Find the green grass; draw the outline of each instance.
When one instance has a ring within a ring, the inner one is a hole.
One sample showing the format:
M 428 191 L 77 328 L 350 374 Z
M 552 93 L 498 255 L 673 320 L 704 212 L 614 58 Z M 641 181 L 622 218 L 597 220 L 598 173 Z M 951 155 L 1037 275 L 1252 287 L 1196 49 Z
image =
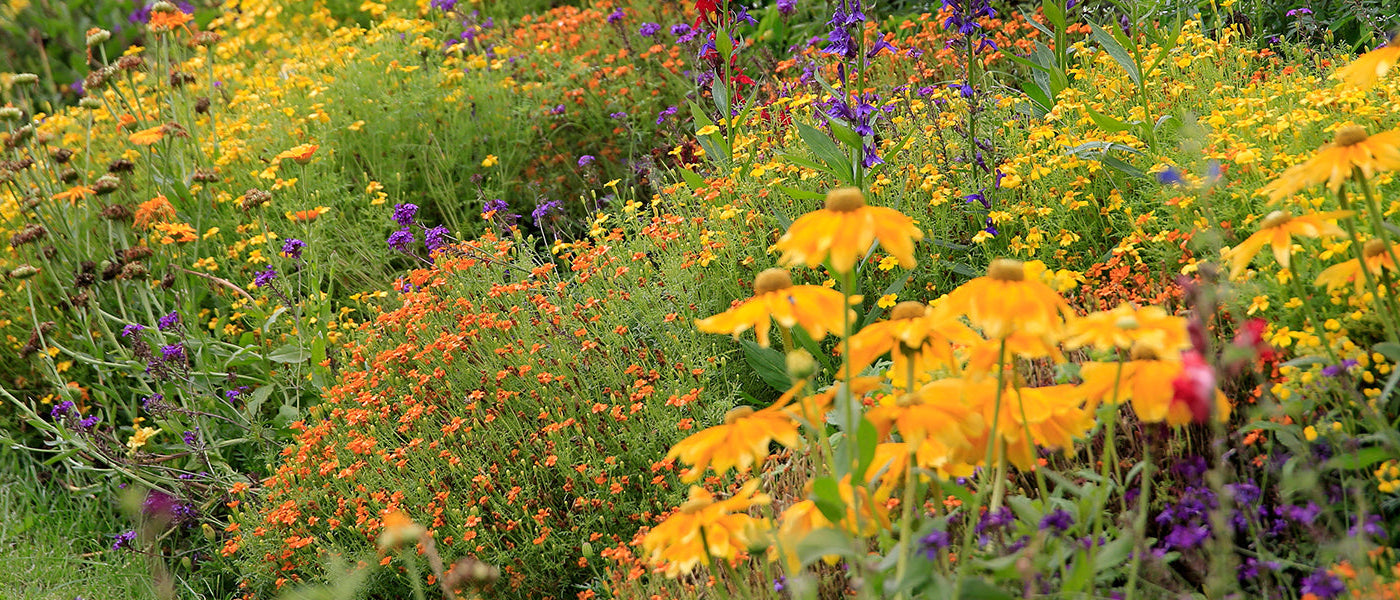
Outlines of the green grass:
M 88 494 L 68 492 L 56 482 L 40 482 L 41 469 L 26 458 L 0 450 L 0 600 L 98 599 L 113 600 L 155 598 L 149 574 L 139 556 L 124 550 L 111 551 L 112 536 L 128 525 L 111 501 Z

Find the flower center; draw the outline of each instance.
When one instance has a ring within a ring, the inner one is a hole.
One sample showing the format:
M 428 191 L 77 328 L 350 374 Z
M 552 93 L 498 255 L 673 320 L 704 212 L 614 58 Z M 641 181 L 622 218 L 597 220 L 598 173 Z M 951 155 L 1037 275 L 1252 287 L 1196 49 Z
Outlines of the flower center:
M 1335 135 L 1333 145 L 1339 147 L 1343 147 L 1355 145 L 1364 142 L 1369 138 L 1365 128 L 1357 125 L 1348 125 L 1338 130 Z
M 1130 315 L 1121 317 L 1116 320 L 1115 325 L 1118 329 L 1125 330 L 1133 330 L 1139 328 L 1140 324 L 1136 317 Z
M 993 279 L 1001 281 L 1021 281 L 1025 280 L 1024 266 L 1021 261 L 1010 259 L 996 259 L 990 265 L 987 272 L 987 276 Z
M 773 292 L 792 287 L 792 282 L 790 274 L 785 269 L 773 268 L 764 270 L 757 275 L 754 281 L 754 291 L 755 295 L 760 295 Z
M 729 411 L 724 418 L 724 423 L 727 425 L 731 425 L 738 421 L 755 413 L 755 409 L 749 406 L 739 406 Z
M 1155 349 L 1149 346 L 1137 342 L 1131 349 L 1129 357 L 1133 360 L 1159 360 L 1160 358 Z
M 713 497 L 707 493 L 702 494 L 694 494 L 685 502 L 679 507 L 680 511 L 687 514 L 694 514 L 700 512 L 707 507 L 714 503 Z
M 891 320 L 904 320 L 922 317 L 926 311 L 926 304 L 916 301 L 905 301 L 899 303 L 891 310 L 890 317 Z
M 1293 219 L 1292 215 L 1285 211 L 1272 211 L 1261 223 L 1261 229 L 1271 229 L 1285 224 Z
M 866 202 L 862 192 L 857 188 L 850 187 L 834 189 L 828 192 L 825 203 L 825 209 L 838 212 L 850 212 L 855 211 L 866 206 Z
M 1362 254 L 1365 259 L 1372 259 L 1386 252 L 1385 241 L 1378 239 L 1373 239 L 1368 241 L 1363 245 Z

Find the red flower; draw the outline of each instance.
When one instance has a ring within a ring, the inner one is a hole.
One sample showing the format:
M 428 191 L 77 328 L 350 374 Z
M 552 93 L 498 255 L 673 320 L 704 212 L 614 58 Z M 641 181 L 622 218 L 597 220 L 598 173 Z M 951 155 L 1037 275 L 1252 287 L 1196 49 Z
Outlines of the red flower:
M 1217 393 L 1215 373 L 1209 364 L 1205 362 L 1201 354 L 1193 349 L 1182 353 L 1182 370 L 1173 381 L 1173 402 L 1186 405 L 1190 410 L 1194 423 L 1208 423 L 1215 405 Z
M 1267 362 L 1274 358 L 1274 349 L 1262 338 L 1268 326 L 1267 322 L 1261 318 L 1252 318 L 1242 324 L 1233 341 L 1234 345 L 1242 349 L 1252 350 L 1258 358 Z

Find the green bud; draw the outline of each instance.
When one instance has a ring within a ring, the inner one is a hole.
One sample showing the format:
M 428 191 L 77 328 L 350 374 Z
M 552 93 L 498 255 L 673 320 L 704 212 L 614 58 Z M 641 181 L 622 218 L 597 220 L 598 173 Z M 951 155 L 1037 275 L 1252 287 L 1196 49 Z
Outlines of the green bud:
M 797 349 L 788 353 L 786 357 L 786 367 L 788 375 L 794 380 L 810 378 L 817 371 L 817 362 L 809 352 L 804 349 Z

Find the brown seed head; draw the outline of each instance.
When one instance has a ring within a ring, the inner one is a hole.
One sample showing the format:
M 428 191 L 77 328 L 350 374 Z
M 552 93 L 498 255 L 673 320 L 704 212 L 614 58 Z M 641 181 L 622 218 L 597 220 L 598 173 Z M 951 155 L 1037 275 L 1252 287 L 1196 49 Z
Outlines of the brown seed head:
M 1335 134 L 1333 145 L 1339 147 L 1345 147 L 1355 145 L 1363 142 L 1368 139 L 1368 134 L 1364 127 L 1356 125 L 1348 125 L 1338 130 Z
M 1025 280 L 1024 265 L 1020 260 L 1006 259 L 995 259 L 990 265 L 987 272 L 987 276 L 993 279 L 1001 281 L 1021 281 Z
M 785 269 L 773 268 L 760 272 L 755 278 L 753 287 L 755 296 L 769 293 L 792 287 L 792 282 L 790 274 Z
M 863 194 L 860 189 L 851 187 L 834 189 L 828 192 L 825 202 L 825 209 L 837 212 L 849 212 L 857 210 L 866 206 L 866 202 Z

